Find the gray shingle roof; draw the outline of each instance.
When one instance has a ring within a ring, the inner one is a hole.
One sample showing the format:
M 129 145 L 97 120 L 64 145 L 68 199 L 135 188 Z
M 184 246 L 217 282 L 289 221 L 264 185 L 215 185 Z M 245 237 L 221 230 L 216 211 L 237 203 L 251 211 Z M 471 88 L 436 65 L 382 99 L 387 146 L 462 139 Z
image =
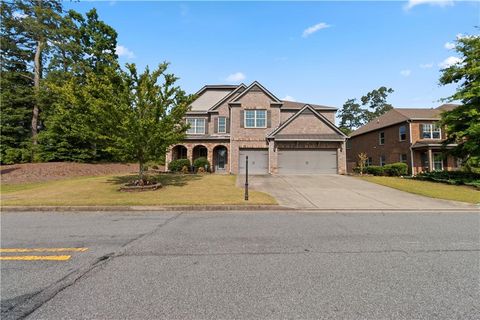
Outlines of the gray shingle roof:
M 314 108 L 315 109 L 329 109 L 336 110 L 338 109 L 334 107 L 321 105 L 305 103 L 301 102 L 296 102 L 292 101 L 282 100 L 283 104 L 282 109 L 296 109 L 300 110 L 301 109 L 307 104 L 308 104 Z
M 359 128 L 350 134 L 350 138 L 356 136 L 372 131 L 392 125 L 410 120 L 416 120 L 431 119 L 433 120 L 440 119 L 440 114 L 445 111 L 451 111 L 459 105 L 451 104 L 444 104 L 435 109 L 419 108 L 395 108 L 378 117 L 365 125 Z

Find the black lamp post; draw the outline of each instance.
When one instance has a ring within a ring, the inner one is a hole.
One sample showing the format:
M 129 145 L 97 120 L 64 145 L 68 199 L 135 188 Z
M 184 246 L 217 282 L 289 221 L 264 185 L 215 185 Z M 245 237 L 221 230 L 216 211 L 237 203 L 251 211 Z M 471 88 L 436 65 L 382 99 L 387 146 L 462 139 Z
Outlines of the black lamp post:
M 247 202 L 249 198 L 248 191 L 248 156 L 246 156 L 246 160 L 245 173 L 246 177 L 245 175 L 245 198 L 244 198 Z

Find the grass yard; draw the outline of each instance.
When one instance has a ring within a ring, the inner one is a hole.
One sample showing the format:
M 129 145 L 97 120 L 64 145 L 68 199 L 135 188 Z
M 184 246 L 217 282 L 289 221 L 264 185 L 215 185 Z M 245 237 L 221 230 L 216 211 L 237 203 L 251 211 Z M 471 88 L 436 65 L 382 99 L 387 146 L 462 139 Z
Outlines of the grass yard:
M 63 180 L 21 184 L 1 184 L 1 206 L 25 205 L 30 206 L 69 206 L 102 205 L 212 205 L 271 204 L 276 204 L 275 199 L 267 194 L 253 190 L 249 192 L 249 201 L 243 201 L 244 190 L 235 186 L 236 176 L 224 175 L 176 175 L 164 174 L 158 176 L 157 180 L 163 184 L 163 188 L 154 191 L 136 192 L 123 192 L 117 191 L 121 185 L 136 176 L 122 176 L 114 175 L 95 177 L 80 177 Z
M 440 183 L 394 177 L 372 176 L 364 176 L 358 178 L 371 182 L 397 189 L 408 192 L 434 198 L 459 201 L 477 204 L 480 203 L 480 191 L 479 191 L 472 187 L 464 186 L 449 185 Z

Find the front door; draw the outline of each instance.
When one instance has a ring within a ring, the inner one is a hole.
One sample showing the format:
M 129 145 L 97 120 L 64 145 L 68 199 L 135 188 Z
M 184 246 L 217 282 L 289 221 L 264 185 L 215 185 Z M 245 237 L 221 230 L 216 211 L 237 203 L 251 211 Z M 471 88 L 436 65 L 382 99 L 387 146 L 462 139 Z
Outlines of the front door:
M 227 152 L 226 148 L 222 147 L 217 149 L 215 163 L 215 171 L 225 171 L 226 167 L 227 159 Z

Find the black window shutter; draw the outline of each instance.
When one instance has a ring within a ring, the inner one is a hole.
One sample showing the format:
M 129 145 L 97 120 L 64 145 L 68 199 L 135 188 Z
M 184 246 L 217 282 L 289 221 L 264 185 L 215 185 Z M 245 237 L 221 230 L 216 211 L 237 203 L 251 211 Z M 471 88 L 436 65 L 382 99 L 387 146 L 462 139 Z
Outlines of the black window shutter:
M 267 128 L 270 128 L 271 126 L 271 110 L 267 110 L 267 115 L 266 113 L 267 120 L 266 118 L 267 122 Z
M 240 113 L 240 127 L 243 128 L 245 127 L 244 122 L 245 118 L 244 117 L 244 110 L 241 110 Z
M 230 133 L 230 120 L 227 116 L 227 118 L 225 118 L 226 124 L 226 133 Z
M 214 125 L 214 133 L 218 133 L 218 117 L 213 117 Z

